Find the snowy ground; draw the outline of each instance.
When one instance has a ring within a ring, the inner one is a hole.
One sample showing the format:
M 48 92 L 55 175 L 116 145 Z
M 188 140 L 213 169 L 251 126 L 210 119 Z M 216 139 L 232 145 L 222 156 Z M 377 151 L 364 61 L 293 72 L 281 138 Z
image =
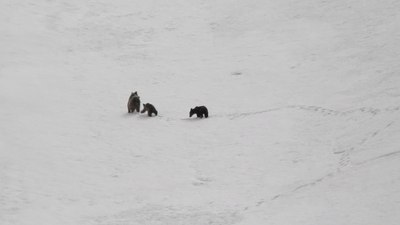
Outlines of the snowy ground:
M 113 1 L 75 0 L 0 0 L 0 225 L 144 225 L 228 225 L 232 224 L 249 225 L 276 224 L 339 225 L 398 225 L 400 220 L 400 65 L 400 2 L 395 0 L 337 1 L 309 0 L 300 1 L 230 0 L 178 0 L 160 1 L 118 0 Z M 143 103 L 150 102 L 157 107 L 160 116 L 153 118 L 136 114 L 127 114 L 126 104 L 131 91 L 138 91 Z M 188 117 L 189 109 L 197 105 L 207 105 L 211 117 L 203 120 Z

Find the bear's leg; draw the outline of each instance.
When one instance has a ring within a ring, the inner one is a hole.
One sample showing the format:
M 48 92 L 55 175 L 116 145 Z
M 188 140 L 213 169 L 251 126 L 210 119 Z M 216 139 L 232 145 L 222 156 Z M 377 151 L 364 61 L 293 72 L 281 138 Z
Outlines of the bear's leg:
M 203 114 L 205 114 L 205 118 L 208 118 L 208 112 L 207 111 Z
M 148 112 L 148 116 L 151 117 L 152 115 L 152 114 L 149 110 Z

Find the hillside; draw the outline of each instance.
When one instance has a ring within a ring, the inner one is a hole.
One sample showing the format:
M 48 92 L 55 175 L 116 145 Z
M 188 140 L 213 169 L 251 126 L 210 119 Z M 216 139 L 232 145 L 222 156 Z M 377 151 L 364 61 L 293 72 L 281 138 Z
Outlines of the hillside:
M 193 0 L 151 1 L 126 0 L 104 1 L 54 0 L 20 1 L 4 0 L 0 3 L 0 141 L 0 224 L 9 225 L 144 225 L 202 225 L 206 224 L 225 225 L 299 224 L 316 225 L 344 224 L 359 225 L 397 225 L 400 220 L 400 85 L 400 29 L 399 18 L 400 2 L 392 0 L 342 1 L 305 0 L 301 1 L 222 0 L 218 1 Z M 143 103 L 150 102 L 156 106 L 160 116 L 150 118 L 143 114 L 127 114 L 126 104 L 131 91 L 138 91 Z M 189 109 L 197 105 L 206 105 L 211 113 L 208 119 L 189 118 Z

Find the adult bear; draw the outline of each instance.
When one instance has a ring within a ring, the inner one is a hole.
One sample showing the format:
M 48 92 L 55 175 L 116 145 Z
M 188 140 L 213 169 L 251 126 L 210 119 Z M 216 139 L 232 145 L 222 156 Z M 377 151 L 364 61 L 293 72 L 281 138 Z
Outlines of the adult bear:
M 136 110 L 138 113 L 140 110 L 140 98 L 137 93 L 137 90 L 136 92 L 132 92 L 129 98 L 127 105 L 128 109 L 128 113 L 132 113 Z

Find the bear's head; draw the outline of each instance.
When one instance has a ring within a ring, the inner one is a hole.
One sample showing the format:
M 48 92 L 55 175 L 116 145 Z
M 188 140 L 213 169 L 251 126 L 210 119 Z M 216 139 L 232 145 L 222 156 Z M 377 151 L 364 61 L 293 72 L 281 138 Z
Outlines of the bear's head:
M 146 112 L 147 108 L 146 110 L 146 106 L 147 105 L 143 104 L 143 110 L 140 112 L 142 113 Z
M 131 98 L 137 96 L 138 96 L 137 91 L 135 92 L 131 92 L 131 97 L 130 95 Z
M 194 113 L 194 109 L 191 108 L 190 111 L 189 116 L 192 117 L 195 112 Z

